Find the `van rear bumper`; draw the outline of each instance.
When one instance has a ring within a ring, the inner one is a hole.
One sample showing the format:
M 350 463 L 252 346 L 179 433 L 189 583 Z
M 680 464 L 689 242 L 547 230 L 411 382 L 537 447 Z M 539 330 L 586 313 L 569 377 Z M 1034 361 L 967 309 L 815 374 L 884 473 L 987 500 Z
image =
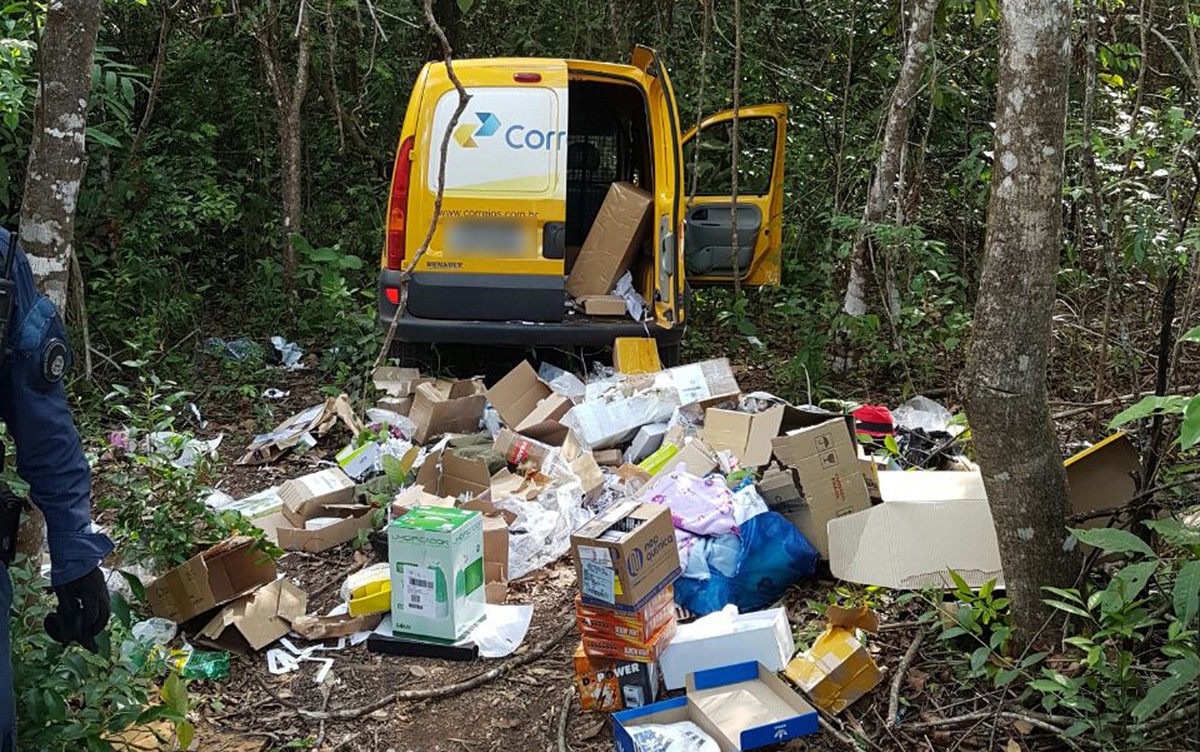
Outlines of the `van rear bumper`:
M 500 321 L 434 319 L 416 317 L 406 310 L 396 325 L 395 341 L 413 343 L 441 343 L 509 346 L 545 346 L 552 345 L 609 347 L 616 337 L 653 337 L 661 345 L 678 345 L 683 338 L 683 327 L 664 328 L 652 323 L 644 326 L 633 321 L 602 321 L 582 319 L 556 322 Z M 377 324 L 381 335 L 387 334 L 398 306 L 387 301 L 382 280 L 379 287 Z

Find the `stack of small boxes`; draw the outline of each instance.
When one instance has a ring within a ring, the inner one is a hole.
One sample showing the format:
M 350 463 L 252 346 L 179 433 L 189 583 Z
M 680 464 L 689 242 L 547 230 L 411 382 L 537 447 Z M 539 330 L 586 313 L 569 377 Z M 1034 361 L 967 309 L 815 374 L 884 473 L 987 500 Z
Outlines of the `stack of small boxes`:
M 577 626 L 583 638 L 575 653 L 576 682 L 583 710 L 610 712 L 649 704 L 657 700 L 659 683 L 657 660 L 675 634 L 676 622 L 672 583 L 681 573 L 670 514 L 666 507 L 636 502 L 620 503 L 582 527 L 571 538 L 582 593 L 576 599 Z

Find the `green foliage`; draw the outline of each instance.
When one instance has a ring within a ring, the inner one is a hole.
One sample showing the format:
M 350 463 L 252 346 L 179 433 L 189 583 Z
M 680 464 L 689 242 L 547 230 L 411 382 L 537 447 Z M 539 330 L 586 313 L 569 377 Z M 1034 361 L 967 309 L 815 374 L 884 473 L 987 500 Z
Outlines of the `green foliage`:
M 99 654 L 93 654 L 77 646 L 64 649 L 44 633 L 43 620 L 54 608 L 54 598 L 45 587 L 38 566 L 26 560 L 18 560 L 9 570 L 13 586 L 13 601 L 17 616 L 11 620 L 12 659 L 21 748 L 67 752 L 83 749 L 100 751 L 121 748 L 113 743 L 114 735 L 136 726 L 165 721 L 175 729 L 175 740 L 161 739 L 163 749 L 184 749 L 192 729 L 186 718 L 189 706 L 186 683 L 173 673 L 167 677 L 157 698 L 155 692 L 156 668 L 135 658 L 136 649 L 127 652 L 122 646 L 136 646 L 125 639 L 131 624 L 128 609 L 116 605 L 109 631 L 98 636 Z
M 200 453 L 191 465 L 176 461 L 193 437 L 188 432 L 176 432 L 175 415 L 188 394 L 177 389 L 173 383 L 142 376 L 142 389 L 137 391 L 117 384 L 105 400 L 125 420 L 126 430 L 110 435 L 111 463 L 100 466 L 107 492 L 96 499 L 97 508 L 113 512 L 112 535 L 119 543 L 121 561 L 142 563 L 158 574 L 185 562 L 200 549 L 238 533 L 258 538 L 260 546 L 270 554 L 281 553 L 263 538 L 263 532 L 235 511 L 215 512 L 203 502 L 212 478 L 211 460 Z
M 948 570 L 956 588 L 952 591 L 954 602 L 949 606 L 942 606 L 940 639 L 969 646 L 969 677 L 987 676 L 996 677 L 1004 670 L 1010 668 L 1007 658 L 1012 629 L 1009 613 L 1010 600 L 995 594 L 996 580 L 990 580 L 976 591 L 955 571 Z

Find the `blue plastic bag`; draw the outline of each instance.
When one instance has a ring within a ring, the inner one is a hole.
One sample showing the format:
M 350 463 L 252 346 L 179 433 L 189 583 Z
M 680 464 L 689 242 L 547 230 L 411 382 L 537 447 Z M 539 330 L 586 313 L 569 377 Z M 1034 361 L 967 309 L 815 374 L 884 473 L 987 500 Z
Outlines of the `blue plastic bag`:
M 728 604 L 735 604 L 741 612 L 758 610 L 776 602 L 792 584 L 815 575 L 819 553 L 787 519 L 774 512 L 766 512 L 749 519 L 740 526 L 741 549 L 733 573 L 710 558 L 707 579 L 682 577 L 675 582 L 675 601 L 696 614 L 703 615 L 718 611 Z M 693 550 L 694 556 L 702 550 L 718 552 L 720 547 Z

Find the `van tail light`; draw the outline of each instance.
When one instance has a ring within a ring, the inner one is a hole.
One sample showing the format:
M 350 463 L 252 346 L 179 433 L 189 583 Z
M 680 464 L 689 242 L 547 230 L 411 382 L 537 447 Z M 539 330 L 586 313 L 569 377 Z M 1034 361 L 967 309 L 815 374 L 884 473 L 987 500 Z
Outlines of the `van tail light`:
M 409 190 L 412 166 L 411 154 L 413 146 L 413 136 L 402 142 L 397 154 L 393 174 L 386 235 L 386 262 L 388 270 L 402 270 L 404 266 Z

